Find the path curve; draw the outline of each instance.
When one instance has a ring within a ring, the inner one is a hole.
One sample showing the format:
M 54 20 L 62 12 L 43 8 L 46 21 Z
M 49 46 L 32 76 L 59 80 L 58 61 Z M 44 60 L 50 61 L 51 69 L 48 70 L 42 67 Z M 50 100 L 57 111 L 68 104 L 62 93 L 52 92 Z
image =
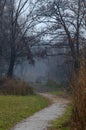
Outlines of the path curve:
M 49 127 L 49 122 L 55 119 L 56 118 L 57 118 L 64 113 L 64 109 L 65 110 L 68 103 L 68 100 L 54 96 L 50 94 L 44 93 L 45 94 L 41 93 L 43 94 L 39 94 L 49 99 L 52 103 L 50 106 L 38 112 L 37 112 L 32 116 L 26 119 L 19 123 L 13 128 L 10 130 L 47 130 L 48 125 Z

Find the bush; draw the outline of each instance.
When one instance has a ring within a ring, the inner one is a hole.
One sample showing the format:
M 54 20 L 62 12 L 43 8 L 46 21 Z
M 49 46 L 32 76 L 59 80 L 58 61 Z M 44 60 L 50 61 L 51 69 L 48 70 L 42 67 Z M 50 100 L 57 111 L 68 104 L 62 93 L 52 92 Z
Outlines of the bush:
M 1 78 L 3 79 L 0 79 L 0 93 L 6 95 L 24 95 L 22 96 L 27 95 L 35 93 L 33 92 L 33 88 L 27 83 L 24 81 L 17 79 Z

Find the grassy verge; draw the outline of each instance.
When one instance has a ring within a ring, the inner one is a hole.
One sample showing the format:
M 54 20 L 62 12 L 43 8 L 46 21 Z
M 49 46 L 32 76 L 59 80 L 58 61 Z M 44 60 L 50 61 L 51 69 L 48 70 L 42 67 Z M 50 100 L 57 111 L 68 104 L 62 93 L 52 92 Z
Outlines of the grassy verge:
M 67 95 L 67 93 L 66 92 L 61 90 L 59 90 L 50 92 L 52 94 L 56 96 L 60 96 L 63 97 Z
M 70 130 L 70 126 L 69 128 L 70 124 L 70 123 L 72 112 L 72 106 L 68 106 L 64 114 L 60 117 L 59 118 L 52 122 L 52 126 L 51 126 L 50 130 Z
M 64 82 L 59 83 L 52 80 L 48 80 L 50 81 L 47 81 L 45 85 L 48 89 L 48 90 L 53 91 L 62 90 L 66 89 L 64 90 L 68 90 L 69 86 L 68 83 Z
M 55 96 L 63 98 L 68 99 L 70 100 L 71 98 L 71 94 L 68 92 L 64 90 L 59 90 L 50 92 L 49 93 Z
M 38 111 L 43 108 L 49 105 L 49 101 L 46 99 L 38 95 L 32 95 L 30 96 L 0 96 L 0 130 L 8 130 L 12 127 L 18 122 L 27 117 L 28 117 L 37 111 Z

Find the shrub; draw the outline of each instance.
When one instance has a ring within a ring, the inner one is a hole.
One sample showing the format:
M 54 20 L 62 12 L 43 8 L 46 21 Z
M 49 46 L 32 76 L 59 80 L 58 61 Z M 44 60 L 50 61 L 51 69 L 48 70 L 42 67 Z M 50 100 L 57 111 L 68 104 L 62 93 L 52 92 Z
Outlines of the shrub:
M 27 83 L 24 81 L 17 79 L 1 78 L 3 79 L 0 79 L 1 86 L 0 87 L 0 93 L 6 95 L 27 95 L 35 93 L 33 92 L 33 88 Z

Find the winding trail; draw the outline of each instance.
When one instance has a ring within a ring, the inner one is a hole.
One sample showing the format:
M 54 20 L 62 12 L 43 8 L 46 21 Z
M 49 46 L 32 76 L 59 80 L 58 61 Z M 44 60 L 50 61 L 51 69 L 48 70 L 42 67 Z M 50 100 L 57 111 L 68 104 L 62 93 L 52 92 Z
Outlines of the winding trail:
M 10 130 L 47 130 L 47 128 L 49 125 L 49 123 L 50 121 L 55 119 L 56 118 L 57 118 L 64 113 L 64 109 L 65 110 L 67 105 L 69 102 L 68 100 L 61 98 L 58 97 L 50 94 L 44 93 L 40 94 L 42 93 L 39 94 L 49 99 L 52 103 L 50 106 L 36 113 L 32 116 L 26 119 L 19 123 L 13 128 Z

